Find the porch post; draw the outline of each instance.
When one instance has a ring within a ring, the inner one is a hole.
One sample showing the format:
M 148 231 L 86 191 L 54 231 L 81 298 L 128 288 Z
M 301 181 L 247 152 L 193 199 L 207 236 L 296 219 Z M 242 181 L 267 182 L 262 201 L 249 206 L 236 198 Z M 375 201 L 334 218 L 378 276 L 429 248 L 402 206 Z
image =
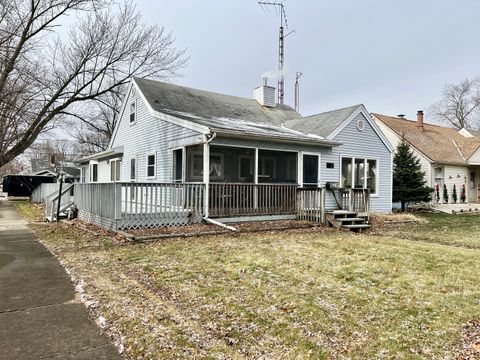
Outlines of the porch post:
M 299 187 L 302 188 L 303 186 L 303 159 L 302 152 L 298 152 L 297 161 L 297 182 Z
M 253 192 L 254 198 L 254 209 L 257 209 L 258 207 L 258 176 L 259 156 L 259 149 L 257 148 L 255 148 L 254 161 L 254 185 L 255 183 L 254 190 L 254 194 Z
M 205 187 L 204 198 L 204 217 L 209 217 L 209 172 L 210 168 L 209 163 L 210 163 L 209 154 L 209 145 L 205 138 L 205 141 L 203 145 L 203 182 Z

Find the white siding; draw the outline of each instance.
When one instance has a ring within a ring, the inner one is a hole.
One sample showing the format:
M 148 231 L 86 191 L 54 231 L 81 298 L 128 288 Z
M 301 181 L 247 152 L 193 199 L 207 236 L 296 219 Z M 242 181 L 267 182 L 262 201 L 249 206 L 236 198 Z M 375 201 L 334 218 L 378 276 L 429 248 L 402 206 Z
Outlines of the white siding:
M 466 184 L 467 198 L 468 200 L 468 180 L 469 172 L 467 167 L 464 166 L 446 165 L 444 167 L 444 182 L 447 186 L 447 188 L 449 195 L 449 202 L 453 202 L 452 195 L 453 189 L 453 185 L 456 184 L 457 198 L 457 202 L 460 202 L 461 186 Z M 440 192 L 440 196 L 442 196 L 443 192 L 441 188 Z
M 172 181 L 172 150 L 169 146 L 169 142 L 200 135 L 200 133 L 166 121 L 153 117 L 137 91 L 135 97 L 130 96 L 126 101 L 125 110 L 120 121 L 117 132 L 111 147 L 123 146 L 123 151 L 121 181 L 130 181 L 130 157 L 136 157 L 137 176 L 136 182 L 168 182 Z M 147 154 L 156 153 L 156 177 L 147 179 L 146 172 Z M 136 122 L 130 125 L 130 103 L 135 100 L 136 102 Z
M 423 154 L 414 148 L 411 148 L 414 154 L 420 161 L 421 169 L 425 174 L 424 178 L 427 183 L 427 186 L 432 187 L 435 185 L 434 181 L 432 180 L 434 176 L 431 163 L 429 159 Z M 377 119 L 374 120 L 387 139 L 390 143 L 394 151 L 395 152 L 398 145 L 401 141 L 401 137 L 390 128 L 381 121 Z

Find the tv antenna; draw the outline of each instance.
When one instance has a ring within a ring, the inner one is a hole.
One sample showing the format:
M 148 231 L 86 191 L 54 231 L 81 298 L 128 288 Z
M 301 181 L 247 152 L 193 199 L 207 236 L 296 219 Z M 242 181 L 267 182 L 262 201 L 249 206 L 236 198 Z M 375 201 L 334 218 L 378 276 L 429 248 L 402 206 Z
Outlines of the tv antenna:
M 278 104 L 284 104 L 284 90 L 285 86 L 284 73 L 284 62 L 285 38 L 289 35 L 295 32 L 295 29 L 285 34 L 285 29 L 288 30 L 288 23 L 284 4 L 280 2 L 267 2 L 259 1 L 257 4 L 267 6 L 274 6 L 276 10 L 280 17 L 279 38 L 279 51 L 278 74 Z
M 299 100 L 300 95 L 299 90 L 299 78 L 304 74 L 301 72 L 296 72 L 295 85 L 295 104 L 294 109 L 295 107 L 295 111 L 299 112 L 300 105 Z

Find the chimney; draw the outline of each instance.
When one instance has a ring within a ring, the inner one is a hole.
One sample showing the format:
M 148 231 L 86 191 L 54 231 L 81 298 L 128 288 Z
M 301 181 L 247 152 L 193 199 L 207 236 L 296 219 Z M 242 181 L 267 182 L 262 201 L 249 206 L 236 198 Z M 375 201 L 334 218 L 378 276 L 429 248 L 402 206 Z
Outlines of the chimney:
M 417 113 L 417 125 L 419 129 L 423 132 L 424 130 L 424 112 L 421 110 L 420 109 Z
M 268 79 L 264 76 L 262 79 L 263 83 L 264 84 L 254 89 L 253 96 L 254 98 L 260 105 L 268 107 L 274 107 L 276 106 L 275 95 L 275 87 L 268 86 Z

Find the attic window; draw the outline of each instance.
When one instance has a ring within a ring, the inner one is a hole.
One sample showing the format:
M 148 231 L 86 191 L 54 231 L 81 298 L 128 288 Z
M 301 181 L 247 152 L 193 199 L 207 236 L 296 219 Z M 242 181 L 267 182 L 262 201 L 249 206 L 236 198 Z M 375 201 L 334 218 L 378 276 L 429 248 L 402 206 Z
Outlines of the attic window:
M 130 123 L 134 123 L 136 120 L 136 103 L 135 101 L 130 104 Z

